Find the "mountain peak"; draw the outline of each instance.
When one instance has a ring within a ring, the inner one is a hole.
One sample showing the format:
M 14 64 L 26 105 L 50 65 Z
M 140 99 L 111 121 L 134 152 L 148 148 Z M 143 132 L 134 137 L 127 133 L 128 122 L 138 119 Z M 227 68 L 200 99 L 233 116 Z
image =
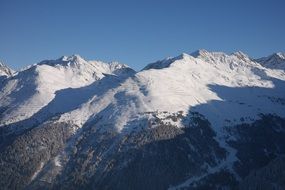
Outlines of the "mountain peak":
M 244 53 L 241 51 L 236 52 L 229 55 L 223 52 L 210 52 L 204 49 L 200 49 L 190 54 L 184 53 L 180 54 L 179 56 L 167 58 L 150 64 L 146 66 L 143 70 L 152 69 L 160 69 L 169 67 L 172 63 L 178 60 L 184 60 L 188 61 L 189 59 L 193 60 L 194 59 L 200 59 L 207 62 L 216 64 L 219 63 L 224 63 L 228 64 L 234 60 L 237 62 L 251 62 L 251 60 L 248 55 Z
M 102 73 L 109 74 L 123 75 L 135 73 L 135 71 L 128 66 L 127 65 L 116 62 L 104 63 L 106 62 L 91 60 L 92 61 L 86 60 L 79 55 L 77 54 L 73 54 L 75 55 L 67 56 L 63 56 L 57 59 L 53 60 L 45 60 L 37 64 L 33 65 L 33 67 L 42 66 L 42 65 L 49 66 L 57 68 L 59 67 L 63 67 L 68 70 L 69 68 L 71 72 L 87 73 L 89 73 L 85 75 L 91 75 L 97 79 L 104 77 Z M 90 81 L 89 80 L 90 77 L 87 77 L 86 81 Z M 40 70 L 45 70 L 45 67 Z
M 70 56 L 63 56 L 60 58 L 59 59 L 59 60 L 67 62 L 80 62 L 85 61 L 84 58 L 83 59 L 80 55 L 76 54 L 74 54 Z
M 285 53 L 279 52 L 275 52 L 277 53 L 274 53 L 266 57 L 259 58 L 258 60 L 266 61 L 267 59 L 267 61 L 271 60 L 278 61 L 284 61 L 285 59 Z
M 245 61 L 249 61 L 250 59 L 248 55 L 241 51 L 236 51 L 238 52 L 234 52 L 232 55 L 236 56 L 236 57 Z
M 274 53 L 266 57 L 258 58 L 260 59 L 255 59 L 255 61 L 268 68 L 275 69 L 283 69 L 284 71 L 285 67 L 285 53 L 279 52 L 275 53 Z
M 285 53 L 281 52 L 276 52 L 278 53 L 275 53 L 271 56 L 277 57 L 284 60 L 285 58 Z
M 142 69 L 142 70 L 157 69 L 161 69 L 169 67 L 172 63 L 178 60 L 180 60 L 187 59 L 191 57 L 190 55 L 186 53 L 183 53 L 175 57 L 169 57 L 162 60 L 157 61 L 153 63 L 148 64 L 147 66 Z
M 220 57 L 225 56 L 227 55 L 223 52 L 210 52 L 204 49 L 199 49 L 201 50 L 198 50 L 190 54 L 191 56 L 195 58 L 199 58 L 206 59 L 206 60 L 210 59 L 214 57 Z
M 190 57 L 190 55 L 186 53 L 183 53 L 181 54 L 175 58 L 178 59 L 180 58 L 181 59 L 186 59 Z
M 9 76 L 13 76 L 11 75 L 15 72 L 3 63 L 1 61 L 0 63 L 0 76 L 7 76 L 5 77 Z
M 58 65 L 65 66 L 76 65 L 84 63 L 88 62 L 87 61 L 79 55 L 75 54 L 74 55 L 68 56 L 63 56 L 57 59 L 53 60 L 46 60 L 42 61 L 36 65 L 46 65 L 53 66 Z
M 192 56 L 196 58 L 200 56 L 206 56 L 209 52 L 207 50 L 203 49 L 198 49 L 200 50 L 197 50 L 190 54 Z
M 238 52 L 234 52 L 233 55 L 239 56 L 248 57 L 248 55 L 241 51 L 236 51 Z

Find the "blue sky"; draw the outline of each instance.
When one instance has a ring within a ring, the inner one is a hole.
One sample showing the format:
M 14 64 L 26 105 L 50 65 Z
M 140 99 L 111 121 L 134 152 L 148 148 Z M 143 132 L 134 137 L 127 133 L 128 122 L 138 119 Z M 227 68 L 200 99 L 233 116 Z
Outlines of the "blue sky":
M 285 0 L 279 0 L 144 0 L 103 0 L 99 1 L 77 0 L 0 0 L 0 60 L 15 69 L 23 67 L 40 61 L 44 59 L 54 59 L 63 55 L 80 54 L 83 58 L 107 61 L 117 61 L 127 64 L 137 70 L 141 69 L 148 63 L 171 56 L 175 56 L 183 52 L 189 53 L 201 48 L 213 51 L 222 51 L 229 53 L 240 50 L 254 57 L 258 57 L 280 51 L 285 51 Z

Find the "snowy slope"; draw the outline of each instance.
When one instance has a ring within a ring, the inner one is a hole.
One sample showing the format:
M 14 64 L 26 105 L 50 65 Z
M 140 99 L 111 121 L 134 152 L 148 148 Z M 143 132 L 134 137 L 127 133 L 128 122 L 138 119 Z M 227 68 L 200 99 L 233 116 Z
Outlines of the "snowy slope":
M 30 117 L 39 111 L 38 115 L 51 115 L 61 114 L 61 120 L 73 122 L 80 126 L 95 119 L 100 115 L 105 115 L 99 122 L 103 125 L 107 125 L 120 131 L 131 127 L 136 129 L 135 125 L 141 125 L 141 121 L 149 120 L 152 116 L 144 113 L 151 112 L 162 113 L 161 117 L 166 117 L 162 112 L 176 113 L 182 110 L 185 116 L 189 111 L 197 111 L 205 115 L 216 126 L 223 126 L 231 122 L 238 123 L 242 117 L 250 121 L 261 113 L 274 113 L 284 116 L 284 105 L 277 102 L 283 101 L 284 97 L 282 82 L 285 78 L 284 71 L 267 68 L 252 60 L 245 54 L 241 52 L 237 52 L 230 55 L 220 52 L 208 52 L 204 50 L 200 50 L 189 55 L 185 53 L 173 58 L 169 58 L 148 65 L 140 72 L 136 73 L 125 65 L 115 63 L 107 64 L 96 61 L 86 61 L 78 55 L 63 57 L 57 60 L 48 60 L 32 66 L 22 71 L 6 82 L 0 93 L 2 109 L 6 110 L 2 114 L 1 125 L 17 122 Z M 93 82 L 105 78 L 99 82 Z
M 197 111 L 207 117 L 213 125 L 218 127 L 241 122 L 240 119 L 250 121 L 257 118 L 259 113 L 273 113 L 285 117 L 284 104 L 277 101 L 284 101 L 284 84 L 285 76 L 284 71 L 268 69 L 256 62 L 252 61 L 248 56 L 241 52 L 237 52 L 230 55 L 223 53 L 202 50 L 191 55 L 183 54 L 175 58 L 171 58 L 148 65 L 144 70 L 131 77 L 123 79 L 115 77 L 111 77 L 92 87 L 95 95 L 82 104 L 77 109 L 62 115 L 61 120 L 68 121 L 72 121 L 80 126 L 88 121 L 90 122 L 100 116 L 102 116 L 97 125 L 109 126 L 119 131 L 133 129 L 143 124 L 141 122 L 149 119 L 153 116 L 145 113 L 151 112 L 155 112 L 165 118 L 164 112 L 176 113 L 182 110 L 185 116 L 189 111 Z
M 87 61 L 77 55 L 67 57 L 65 56 L 56 60 L 47 60 L 31 66 L 19 72 L 14 76 L 5 81 L 0 92 L 0 104 L 1 106 L 0 125 L 8 124 L 21 121 L 30 117 L 37 112 L 43 107 L 47 105 L 55 96 L 55 92 L 62 89 L 71 88 L 79 88 L 90 84 L 95 81 L 103 78 L 107 74 L 122 74 L 135 72 L 124 64 L 114 63 L 109 64 L 98 61 Z

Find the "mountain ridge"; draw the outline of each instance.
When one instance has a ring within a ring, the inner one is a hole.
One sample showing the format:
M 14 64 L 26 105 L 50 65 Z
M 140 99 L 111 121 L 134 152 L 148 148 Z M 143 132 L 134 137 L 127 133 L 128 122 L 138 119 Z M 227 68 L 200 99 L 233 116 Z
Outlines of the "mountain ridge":
M 77 88 L 83 86 L 88 85 L 97 80 L 99 80 L 106 76 L 103 74 L 122 74 L 133 73 L 134 71 L 127 66 L 117 63 L 109 64 L 102 62 L 88 62 L 78 56 L 72 56 L 70 57 L 65 57 L 55 60 L 46 60 L 36 64 L 32 65 L 10 77 L 3 82 L 3 86 L 0 92 L 0 94 L 3 98 L 1 102 L 3 107 L 7 107 L 7 116 L 10 117 L 19 115 L 23 115 L 25 120 L 26 116 L 30 116 L 47 104 L 51 100 L 52 100 L 56 91 L 67 88 Z M 27 105 L 23 107 L 19 105 L 17 109 L 14 106 L 10 112 L 11 103 L 17 105 L 17 100 L 21 102 L 22 101 Z M 1 125 L 5 124 L 5 116 L 2 115 L 1 120 Z M 24 93 L 27 99 L 19 97 Z M 14 114 L 13 110 L 18 110 Z M 12 99 L 11 97 L 16 97 L 16 99 Z M 31 111 L 27 112 L 28 108 Z
M 285 59 L 285 53 L 279 52 L 277 52 L 267 56 L 259 58 L 252 58 L 248 55 L 245 53 L 241 51 L 234 52 L 229 54 L 223 53 L 225 52 L 212 51 L 208 51 L 204 49 L 200 49 L 190 53 L 185 53 L 187 52 L 182 53 L 179 55 L 174 57 L 170 57 L 154 62 L 154 63 L 171 61 L 183 58 L 184 57 L 190 56 L 196 58 L 200 57 L 215 56 L 219 57 L 228 56 L 236 56 L 240 58 L 241 59 L 245 59 L 257 62 L 258 63 L 263 64 L 266 62 L 270 61 L 272 58 L 271 62 L 277 61 L 278 63 L 282 62 L 283 63 Z M 78 54 L 72 54 L 74 55 L 66 56 L 66 55 L 59 57 L 61 58 L 44 60 L 21 69 L 17 72 L 25 70 L 33 66 L 38 65 L 42 65 L 49 64 L 52 66 L 59 65 L 63 65 L 69 63 L 78 63 L 86 61 L 85 59 Z M 116 65 L 117 64 L 122 66 L 123 67 L 127 67 L 131 68 L 127 65 L 125 64 L 120 64 L 119 62 L 113 61 L 106 64 L 112 65 L 112 64 Z M 14 71 L 7 66 L 0 62 L 0 67 L 3 68 L 5 67 L 11 71 L 9 75 L 16 71 Z M 95 64 L 98 63 L 106 63 L 102 61 L 91 60 L 87 61 Z M 145 65 L 145 67 L 141 70 L 145 70 L 148 66 L 149 65 L 154 64 L 152 63 Z
M 266 57 L 258 58 L 260 59 L 255 59 L 255 61 L 259 62 L 261 64 L 266 67 L 275 69 L 279 69 L 284 70 L 285 68 L 285 53 L 277 52 L 279 53 L 274 53 Z
M 181 70 L 188 70 L 184 77 L 190 74 L 188 78 L 193 81 L 186 83 L 194 86 L 199 86 L 198 83 L 210 83 L 209 77 L 216 78 L 217 73 L 219 77 L 213 80 L 220 84 L 224 84 L 228 83 L 233 86 L 256 85 L 254 81 L 260 84 L 258 77 L 268 75 L 270 76 L 272 72 L 277 74 L 277 78 L 282 78 L 282 72 L 265 69 L 262 65 L 251 59 L 245 54 L 241 52 L 233 53 L 229 55 L 221 52 L 208 52 L 205 50 L 199 50 L 190 55 L 185 53 L 173 58 L 168 58 L 148 65 L 140 72 L 136 72 L 124 64 L 114 63 L 107 64 L 99 61 L 87 61 L 78 55 L 64 56 L 55 60 L 46 60 L 31 66 L 24 70 L 17 73 L 11 80 L 7 80 L 3 86 L 1 92 L 4 99 L 2 99 L 4 107 L 9 107 L 9 97 L 17 95 L 3 96 L 10 93 L 15 89 L 20 89 L 15 92 L 21 95 L 21 89 L 25 91 L 29 89 L 37 93 L 31 95 L 31 99 L 36 95 L 35 100 L 25 100 L 27 106 L 20 106 L 18 110 L 12 106 L 14 111 L 23 109 L 22 114 L 17 111 L 13 114 L 6 110 L 7 115 L 2 114 L 2 118 L 1 125 L 9 123 L 9 117 L 20 115 L 27 114 L 25 107 L 35 108 L 35 111 L 40 109 L 54 98 L 54 93 L 59 90 L 69 88 L 80 88 L 91 84 L 96 81 L 101 79 L 110 74 L 114 74 L 119 76 L 126 75 L 126 77 L 134 75 L 139 81 L 141 77 L 146 78 L 157 76 L 151 74 L 151 69 L 167 70 L 156 73 L 163 76 L 168 69 L 179 75 Z M 205 100 L 201 100 L 202 95 L 197 94 L 197 100 L 192 99 L 190 105 L 200 102 L 205 102 Z M 274 86 L 265 80 L 261 86 L 271 87 Z M 136 84 L 136 86 L 141 86 L 131 78 L 125 78 L 129 81 L 133 81 L 131 85 Z M 150 105 L 150 107 L 159 107 L 162 105 Z M 171 82 L 176 83 L 175 75 Z M 253 78 L 248 81 L 248 76 L 253 76 Z M 230 80 L 233 74 L 236 79 Z M 16 86 L 22 86 L 28 89 L 20 88 Z M 150 90 L 159 94 L 155 89 Z M 208 73 L 204 73 L 204 70 L 209 70 Z M 25 81 L 30 81 L 27 86 Z M 32 111 L 28 115 L 36 113 Z M 19 120 L 26 119 L 26 116 Z M 170 111 L 166 109 L 160 111 Z M 158 77 L 154 80 L 160 80 Z M 182 77 L 181 82 L 185 79 Z M 146 105 L 149 103 L 141 103 Z M 212 76 L 208 74 L 213 73 Z M 38 104 L 39 101 L 43 103 Z M 16 84 L 20 82 L 22 84 Z M 13 122 L 19 119 L 13 120 Z M 34 79 L 31 78 L 33 75 Z M 137 93 L 140 94 L 139 90 Z

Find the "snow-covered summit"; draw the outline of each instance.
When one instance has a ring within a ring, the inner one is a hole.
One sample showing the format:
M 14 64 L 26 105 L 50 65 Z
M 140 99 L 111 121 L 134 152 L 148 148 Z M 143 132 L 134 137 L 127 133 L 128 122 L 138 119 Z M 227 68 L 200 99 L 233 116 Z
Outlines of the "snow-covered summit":
M 7 77 L 12 76 L 12 74 L 15 72 L 3 63 L 1 62 L 0 62 L 0 77 L 3 76 Z
M 190 54 L 192 56 L 196 58 L 204 58 L 215 57 L 219 57 L 227 55 L 223 52 L 210 52 L 204 49 L 200 49 L 200 50 L 195 51 Z
M 104 77 L 103 73 L 104 74 L 121 74 L 124 72 L 128 73 L 135 72 L 129 66 L 116 62 L 104 63 L 106 62 L 92 60 L 90 61 L 85 60 L 84 58 L 79 55 L 75 54 L 74 55 L 68 56 L 63 56 L 58 59 L 54 60 L 45 60 L 39 63 L 34 65 L 35 66 L 39 66 L 46 65 L 58 68 L 65 69 L 70 69 L 76 72 L 78 70 L 79 70 L 81 75 L 83 71 L 93 75 L 96 79 L 98 79 Z
M 231 54 L 233 55 L 240 59 L 244 60 L 245 61 L 251 61 L 250 57 L 248 55 L 241 51 L 237 51 L 237 52 Z
M 223 52 L 210 52 L 204 49 L 201 49 L 189 54 L 185 53 L 183 53 L 180 55 L 176 57 L 172 57 L 161 60 L 150 64 L 146 66 L 143 70 L 154 69 L 161 69 L 169 67 L 172 64 L 181 60 L 188 60 L 189 63 L 197 63 L 197 60 L 202 60 L 215 65 L 220 64 L 230 65 L 232 66 L 238 64 L 242 64 L 245 66 L 249 64 L 255 64 L 250 58 L 248 55 L 240 51 L 233 53 L 229 55 Z
M 76 54 L 74 54 L 70 56 L 63 56 L 60 58 L 59 59 L 59 60 L 66 61 L 76 62 L 85 61 L 84 58 L 83 59 L 80 55 Z
M 285 53 L 283 52 L 279 52 L 275 54 L 280 57 L 280 58 L 284 60 L 285 58 Z
M 175 57 L 170 57 L 157 61 L 153 63 L 148 64 L 147 66 L 142 69 L 142 70 L 157 69 L 161 69 L 169 67 L 170 65 L 171 64 L 178 60 L 189 58 L 190 54 L 189 56 L 187 53 L 183 53 Z
M 227 54 L 223 52 L 210 52 L 204 49 L 200 50 L 198 50 L 190 54 L 192 56 L 196 58 L 202 59 L 209 62 L 222 63 L 223 63 L 242 62 L 251 62 L 251 60 L 249 56 L 243 52 L 242 51 L 238 51 L 230 54 Z
M 264 57 L 254 60 L 257 62 L 261 64 L 265 67 L 273 69 L 278 69 L 285 70 L 285 53 L 277 52 L 279 53 L 275 53 L 266 57 Z
M 55 60 L 46 60 L 42 61 L 36 65 L 47 65 L 54 66 L 58 65 L 65 66 L 69 66 L 79 64 L 83 64 L 87 62 L 86 60 L 79 55 L 75 54 L 74 55 L 68 56 L 63 56 Z

